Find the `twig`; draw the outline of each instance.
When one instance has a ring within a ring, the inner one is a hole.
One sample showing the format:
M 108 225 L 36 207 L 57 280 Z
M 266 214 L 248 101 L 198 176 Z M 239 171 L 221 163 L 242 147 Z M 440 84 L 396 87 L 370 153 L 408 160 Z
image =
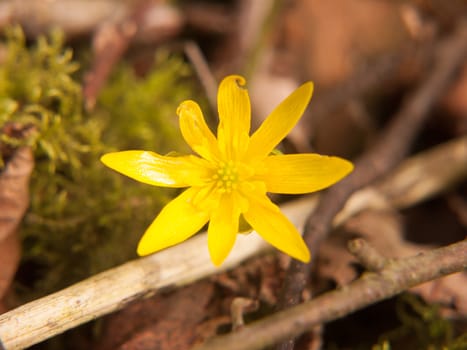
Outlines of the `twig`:
M 199 47 L 195 42 L 191 41 L 187 41 L 184 46 L 184 50 L 186 55 L 191 62 L 202 85 L 206 93 L 208 100 L 213 111 L 217 111 L 217 83 L 202 52 Z
M 340 211 L 351 194 L 358 189 L 369 184 L 386 173 L 400 162 L 408 151 L 413 140 L 429 115 L 429 112 L 450 83 L 454 74 L 465 61 L 467 53 L 467 21 L 463 20 L 459 24 L 457 30 L 453 35 L 439 43 L 435 50 L 438 55 L 431 73 L 418 89 L 408 98 L 381 137 L 378 143 L 357 161 L 354 172 L 323 195 L 316 210 L 310 216 L 307 221 L 304 238 L 311 251 L 315 253 L 319 249 L 320 243 L 330 231 L 334 217 Z M 283 309 L 298 303 L 301 294 L 307 282 L 311 264 L 303 264 L 294 260 L 289 267 L 284 283 L 278 308 Z M 289 340 L 288 343 L 279 345 L 278 349 L 292 349 L 293 345 Z
M 100 91 L 104 85 L 114 66 L 126 51 L 138 31 L 144 10 L 147 10 L 147 5 L 139 5 L 128 15 L 118 21 L 112 20 L 108 20 L 99 26 L 93 37 L 93 53 L 94 57 L 93 64 L 90 70 L 85 74 L 83 86 L 84 107 L 89 111 L 93 109 Z
M 354 239 L 348 243 L 348 248 L 351 253 L 355 255 L 362 264 L 366 268 L 370 271 L 377 272 L 381 271 L 388 264 L 389 260 L 379 253 L 375 248 L 370 245 L 363 239 Z
M 93 109 L 100 91 L 106 81 L 114 66 L 118 61 L 127 49 L 131 40 L 137 31 L 137 27 L 134 21 L 130 19 L 117 24 L 113 23 L 106 23 L 99 28 L 94 37 L 93 42 L 94 63 L 90 71 L 86 73 L 83 86 L 83 93 L 85 108 L 89 111 Z
M 436 249 L 407 258 L 395 260 L 388 265 L 378 273 L 368 273 L 344 288 L 327 293 L 313 300 L 278 313 L 265 319 L 252 323 L 237 332 L 211 339 L 205 344 L 195 350 L 251 350 L 262 349 L 290 336 L 297 336 L 307 331 L 314 326 L 340 318 L 366 306 L 391 297 L 409 288 L 437 278 L 467 269 L 467 240 L 465 240 L 446 247 Z
M 244 327 L 244 316 L 243 318 L 244 313 L 249 312 L 256 311 L 259 306 L 259 302 L 256 300 L 241 297 L 237 297 L 232 301 L 231 306 L 232 330 L 237 331 Z
M 150 296 L 162 289 L 184 285 L 196 280 L 233 267 L 241 262 L 270 248 L 257 234 L 240 235 L 232 252 L 220 269 L 213 267 L 207 249 L 205 234 L 201 234 L 179 245 L 153 255 L 132 261 L 94 276 L 60 291 L 19 307 L 0 316 L 0 339 L 8 350 L 25 348 L 91 320 L 122 308 L 134 300 Z M 356 212 L 365 208 L 364 202 L 371 206 L 375 197 L 395 198 L 397 203 L 402 203 L 407 206 L 437 193 L 467 176 L 467 136 L 431 150 L 409 160 L 401 166 L 403 172 L 412 172 L 404 166 L 408 164 L 427 176 L 419 178 L 420 186 L 425 184 L 426 192 L 415 191 L 402 202 L 397 200 L 398 196 L 392 193 L 401 193 L 412 180 L 408 177 L 401 177 L 397 171 L 376 188 L 355 193 L 348 202 L 341 220 Z M 317 196 L 311 196 L 282 206 L 282 209 L 296 227 L 303 227 L 306 216 L 316 204 Z M 427 169 L 441 169 L 445 163 L 448 158 L 451 172 L 428 172 Z M 389 192 L 379 192 L 380 188 Z

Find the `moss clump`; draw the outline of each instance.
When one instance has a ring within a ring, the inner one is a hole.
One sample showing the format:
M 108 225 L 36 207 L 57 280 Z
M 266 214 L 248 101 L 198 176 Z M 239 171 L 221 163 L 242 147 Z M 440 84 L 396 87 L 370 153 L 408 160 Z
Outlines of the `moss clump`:
M 413 294 L 405 293 L 398 298 L 396 311 L 401 324 L 398 328 L 382 335 L 379 344 L 373 346 L 373 350 L 407 349 L 456 350 L 467 349 L 467 335 L 456 335 L 452 321 L 446 319 L 441 316 L 439 306 L 435 304 L 427 304 Z
M 80 163 L 78 154 L 88 151 L 94 134 L 89 135 L 81 131 L 87 126 L 82 124 L 80 85 L 70 77 L 79 67 L 72 59 L 72 51 L 62 49 L 62 35 L 58 32 L 53 32 L 49 40 L 43 37 L 39 38 L 34 49 L 29 52 L 25 46 L 25 39 L 23 33 L 19 27 L 13 27 L 6 31 L 5 57 L 0 67 L 0 127 L 2 131 L 12 126 L 17 130 L 28 131 L 12 134 L 1 132 L 1 141 L 4 146 L 16 147 L 22 145 L 29 145 L 35 148 L 37 158 L 48 158 L 49 172 L 54 172 L 56 163 L 71 163 L 74 168 Z M 69 129 L 64 127 L 63 123 L 72 124 L 75 128 Z
M 194 88 L 189 84 L 190 71 L 180 58 L 162 54 L 157 57 L 155 67 L 143 78 L 138 78 L 128 66 L 120 66 L 102 93 L 94 113 L 86 114 L 82 107 L 81 85 L 76 78 L 79 66 L 72 58 L 72 50 L 63 48 L 63 36 L 57 31 L 46 37 L 42 37 L 31 47 L 27 47 L 22 30 L 16 27 L 8 30 L 5 41 L 5 54 L 0 70 L 0 121 L 1 149 L 13 148 L 22 145 L 29 145 L 34 149 L 36 162 L 31 184 L 31 204 L 22 227 L 23 243 L 23 258 L 18 277 L 25 296 L 30 298 L 50 292 L 135 256 L 135 244 L 163 204 L 173 196 L 174 192 L 141 184 L 114 173 L 99 162 L 99 158 L 103 153 L 114 150 L 147 149 L 161 152 L 180 149 L 181 138 L 176 126 L 175 111 L 181 100 L 194 97 Z M 5 132 L 12 124 L 15 129 L 28 131 L 12 135 Z

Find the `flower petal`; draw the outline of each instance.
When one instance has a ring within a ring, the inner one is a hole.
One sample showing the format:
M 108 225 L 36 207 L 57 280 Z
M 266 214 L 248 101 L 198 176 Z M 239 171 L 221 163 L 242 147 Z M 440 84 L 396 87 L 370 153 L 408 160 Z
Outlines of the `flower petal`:
M 206 123 L 205 119 L 199 106 L 195 101 L 188 100 L 181 103 L 177 110 L 181 132 L 186 141 L 194 151 L 207 160 L 214 160 L 219 159 L 219 153 L 216 139 Z
M 249 206 L 247 211 L 243 213 L 245 219 L 255 230 L 260 236 L 276 248 L 293 257 L 303 262 L 309 262 L 310 258 L 310 254 L 308 249 L 300 234 L 291 222 L 281 213 L 279 208 L 274 204 L 265 196 L 249 195 Z
M 251 113 L 250 100 L 246 86 L 246 81 L 242 76 L 232 75 L 223 79 L 219 87 L 218 94 L 218 100 L 219 124 L 217 133 L 220 150 L 230 159 L 235 159 L 241 156 L 245 152 L 248 142 L 251 120 Z
M 205 160 L 194 156 L 185 156 L 175 157 L 163 156 L 153 152 L 143 151 L 124 151 L 120 152 L 107 153 L 101 157 L 101 161 L 107 166 L 121 173 L 138 181 L 152 185 L 167 187 L 183 187 L 203 185 L 210 175 L 210 172 Z
M 189 188 L 182 193 L 166 205 L 146 231 L 138 244 L 137 253 L 141 256 L 147 255 L 179 243 L 189 238 L 201 229 L 207 222 L 209 218 L 209 213 L 192 204 L 192 198 L 196 195 L 199 190 L 198 188 Z
M 210 223 L 208 229 L 208 246 L 211 258 L 215 266 L 220 266 L 231 250 L 235 242 L 236 236 L 238 232 L 240 211 L 235 205 L 233 195 L 222 195 L 219 205 L 213 212 L 210 219 Z
M 306 108 L 312 95 L 313 89 L 313 84 L 309 82 L 304 84 L 296 90 L 277 106 L 261 125 L 254 133 L 251 137 L 246 157 L 251 160 L 261 159 L 270 154 L 280 141 L 289 133 L 299 120 Z
M 353 163 L 338 157 L 324 156 L 316 154 L 291 154 L 287 155 L 268 156 L 264 161 L 264 172 L 255 178 L 265 183 L 268 192 L 290 194 L 308 193 L 320 190 L 330 186 L 343 178 L 353 170 Z

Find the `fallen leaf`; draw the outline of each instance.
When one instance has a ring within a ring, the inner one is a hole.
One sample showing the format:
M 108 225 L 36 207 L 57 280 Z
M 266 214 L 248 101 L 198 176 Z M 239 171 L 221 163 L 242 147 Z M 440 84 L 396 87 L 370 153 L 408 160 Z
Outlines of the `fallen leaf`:
M 173 349 L 173 350 L 190 348 L 197 340 L 196 327 L 206 318 L 206 308 L 212 297 L 214 290 L 213 284 L 207 281 L 202 281 L 166 294 L 161 294 L 149 299 L 134 303 L 118 313 L 107 318 L 102 340 L 95 348 L 100 350 L 107 349 L 133 350 L 138 349 Z
M 0 174 L 0 300 L 2 300 L 7 292 L 12 281 L 18 265 L 20 257 L 20 245 L 18 235 L 18 227 L 29 204 L 29 180 L 34 164 L 31 148 L 25 147 L 15 151 Z M 5 310 L 5 305 L 2 306 Z
M 344 226 L 346 232 L 340 232 L 331 236 L 323 245 L 319 257 L 317 271 L 321 278 L 330 279 L 340 286 L 347 284 L 359 276 L 356 267 L 358 263 L 356 258 L 347 251 L 347 240 L 358 237 L 364 239 L 380 253 L 389 258 L 402 258 L 412 256 L 435 247 L 431 246 L 412 243 L 404 239 L 402 221 L 400 215 L 390 210 L 382 210 L 380 211 L 365 211 L 348 220 Z M 426 302 L 440 304 L 443 315 L 454 317 L 467 317 L 467 295 L 464 290 L 467 283 L 467 273 L 462 272 L 425 283 L 410 290 L 424 298 Z
M 280 266 L 280 261 L 273 255 L 265 255 L 249 260 L 247 264 L 244 264 L 230 271 L 213 276 L 211 279 L 231 293 L 233 298 L 237 296 L 241 296 L 252 299 L 272 305 L 276 304 L 278 295 L 284 275 L 284 267 Z M 232 300 L 227 298 L 225 310 L 228 311 Z
M 444 317 L 455 318 L 463 318 L 467 317 L 467 295 L 466 291 L 467 281 L 467 273 L 461 272 L 444 277 L 412 288 L 411 291 L 421 296 L 426 302 L 439 304 L 441 313 Z
M 20 260 L 20 256 L 21 252 L 19 239 L 17 234 L 10 234 L 7 238 L 0 242 L 0 314 L 8 310 L 8 306 L 3 304 L 2 299 L 8 291 L 15 274 L 18 265 Z
M 30 148 L 25 147 L 17 150 L 8 161 L 4 169 L 0 174 L 0 242 L 15 231 L 25 212 L 29 204 L 29 179 L 34 165 L 32 152 Z

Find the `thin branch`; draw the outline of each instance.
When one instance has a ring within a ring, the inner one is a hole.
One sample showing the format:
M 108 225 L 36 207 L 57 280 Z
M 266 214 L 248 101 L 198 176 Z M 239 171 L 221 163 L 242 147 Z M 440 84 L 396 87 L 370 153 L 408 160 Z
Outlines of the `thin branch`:
M 125 17 L 118 20 L 110 19 L 99 25 L 93 37 L 93 54 L 94 56 L 92 66 L 85 76 L 83 87 L 83 91 L 84 103 L 87 110 L 92 110 L 96 103 L 99 93 L 105 84 L 114 67 L 119 61 L 134 41 L 156 44 L 176 35 L 180 32 L 183 24 L 182 17 L 178 10 L 165 4 L 155 4 L 148 1 L 142 1 L 134 5 Z
M 342 181 L 330 189 L 322 196 L 317 208 L 308 218 L 304 238 L 309 248 L 315 257 L 321 242 L 327 235 L 331 228 L 335 216 L 340 211 L 351 194 L 362 187 L 374 181 L 396 166 L 408 152 L 413 141 L 429 115 L 430 111 L 452 81 L 452 77 L 465 61 L 467 54 L 467 19 L 459 23 L 457 30 L 453 35 L 442 41 L 435 48 L 437 57 L 430 75 L 408 98 L 390 124 L 383 133 L 378 143 L 361 157 L 356 163 L 355 171 Z M 311 264 L 304 264 L 294 260 L 289 267 L 284 283 L 278 308 L 283 309 L 298 303 L 302 292 L 308 280 Z M 278 349 L 293 349 L 292 341 L 278 345 Z
M 9 350 L 26 348 L 84 323 L 120 309 L 135 300 L 151 296 L 160 290 L 185 285 L 202 278 L 234 267 L 249 258 L 271 248 L 259 237 L 253 233 L 249 235 L 240 235 L 230 255 L 220 269 L 213 266 L 207 250 L 206 235 L 201 234 L 179 245 L 150 256 L 132 261 L 94 276 L 60 291 L 19 307 L 0 316 L 0 341 Z M 405 161 L 398 170 L 375 188 L 363 190 L 355 193 L 339 216 L 342 221 L 359 211 L 372 206 L 382 198 L 387 198 L 390 205 L 392 200 L 397 204 L 408 206 L 438 193 L 467 177 L 467 135 Z M 309 212 L 316 206 L 317 196 L 315 195 L 286 204 L 280 208 L 295 226 L 301 228 Z M 413 182 L 413 176 L 400 176 L 400 174 L 415 174 L 419 172 L 426 175 L 419 177 L 417 184 L 426 191 L 413 191 L 401 201 L 399 195 Z M 436 170 L 444 169 L 448 161 L 450 172 Z
M 197 43 L 191 41 L 187 41 L 184 46 L 184 50 L 186 55 L 191 62 L 198 77 L 205 91 L 206 95 L 211 107 L 212 111 L 217 111 L 217 88 L 218 84 L 210 69 L 205 57 Z
M 348 243 L 348 248 L 351 253 L 355 255 L 360 262 L 370 271 L 378 272 L 382 270 L 389 263 L 389 259 L 386 258 L 382 255 L 373 247 L 367 242 L 363 239 L 354 239 Z
M 94 108 L 99 93 L 115 65 L 128 48 L 130 42 L 133 38 L 137 31 L 137 26 L 134 20 L 128 19 L 120 23 L 107 23 L 100 26 L 93 39 L 93 45 L 94 61 L 91 70 L 86 73 L 83 85 L 83 94 L 85 107 L 89 112 Z
M 263 349 L 291 336 L 297 336 L 307 331 L 314 326 L 335 320 L 374 303 L 387 299 L 409 288 L 437 278 L 467 269 L 467 239 L 458 243 L 445 247 L 436 249 L 410 257 L 393 261 L 378 273 L 368 273 L 344 288 L 327 293 L 313 300 L 278 313 L 270 317 L 253 323 L 234 333 L 214 338 L 195 350 L 250 350 Z

